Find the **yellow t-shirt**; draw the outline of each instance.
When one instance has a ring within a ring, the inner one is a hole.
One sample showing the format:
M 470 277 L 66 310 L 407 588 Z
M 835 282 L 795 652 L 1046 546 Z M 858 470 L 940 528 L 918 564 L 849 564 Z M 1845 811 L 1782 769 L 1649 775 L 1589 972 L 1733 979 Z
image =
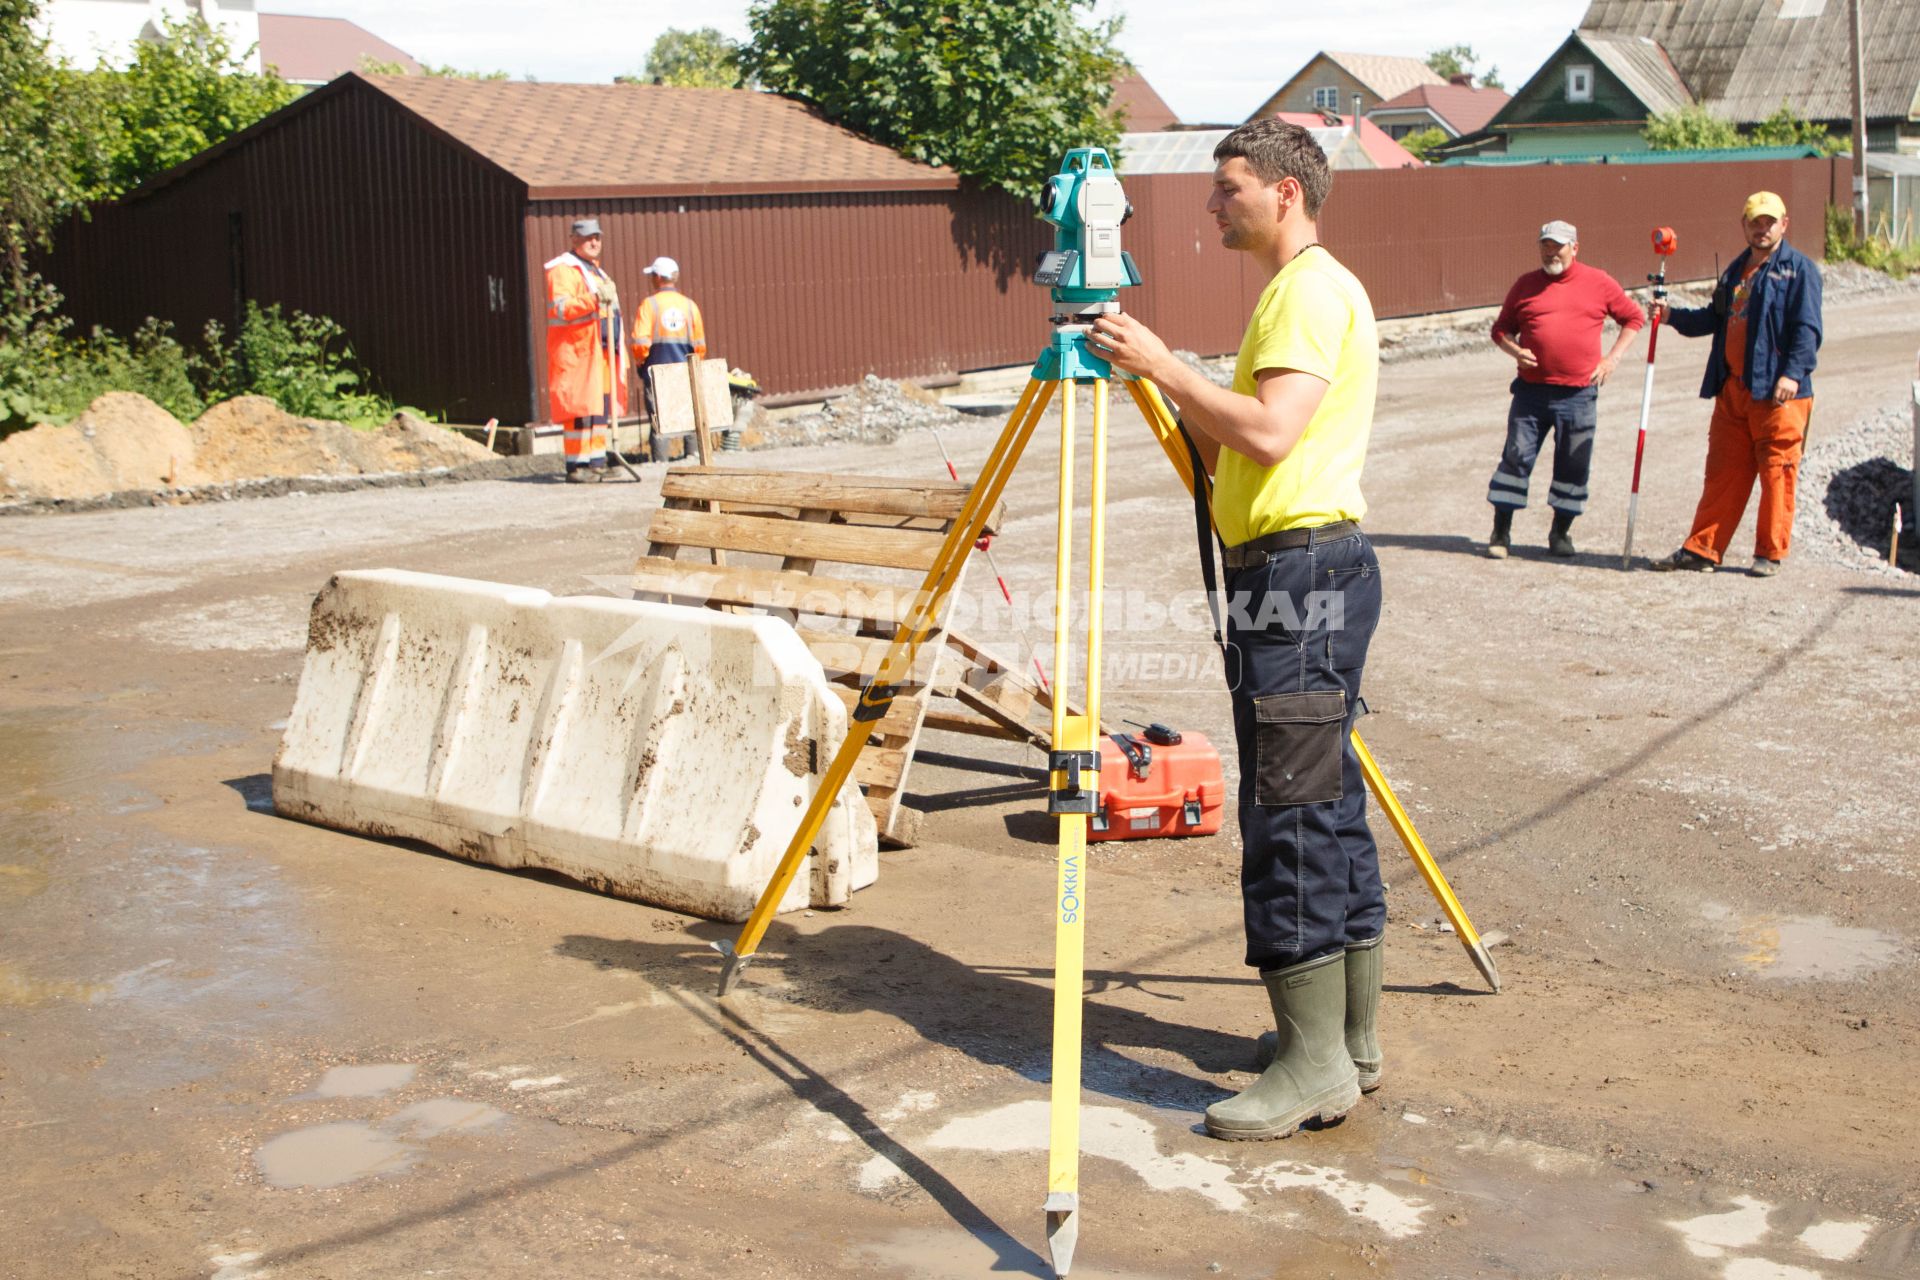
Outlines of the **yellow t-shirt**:
M 1215 521 L 1224 544 L 1234 546 L 1274 531 L 1360 519 L 1367 509 L 1359 485 L 1372 423 L 1378 374 L 1378 339 L 1370 301 L 1357 278 L 1323 249 L 1315 247 L 1299 255 L 1280 270 L 1264 290 L 1246 329 L 1236 367 L 1232 390 L 1255 396 L 1259 370 L 1296 369 L 1325 380 L 1329 386 L 1316 412 L 1289 456 L 1276 466 L 1264 467 L 1227 446 L 1220 450 L 1213 495 Z

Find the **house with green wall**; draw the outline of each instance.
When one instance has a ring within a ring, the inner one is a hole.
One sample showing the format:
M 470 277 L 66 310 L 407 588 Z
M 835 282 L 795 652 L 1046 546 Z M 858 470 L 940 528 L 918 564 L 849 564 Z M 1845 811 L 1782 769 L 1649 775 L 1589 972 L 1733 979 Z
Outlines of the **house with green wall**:
M 1650 116 L 1692 104 L 1695 100 L 1661 46 L 1650 38 L 1575 30 L 1481 130 L 1433 152 L 1450 158 L 1489 152 L 1545 158 L 1630 153 L 1649 149 L 1641 134 Z
M 1545 160 L 1627 154 L 1647 150 L 1641 134 L 1649 117 L 1693 104 L 1745 130 L 1786 109 L 1843 136 L 1851 124 L 1851 46 L 1847 3 L 1815 0 L 1591 0 L 1579 26 L 1483 129 L 1433 148 L 1428 156 L 1441 162 L 1497 154 Z M 1861 6 L 1863 101 L 1868 151 L 1920 152 L 1920 0 L 1874 0 Z

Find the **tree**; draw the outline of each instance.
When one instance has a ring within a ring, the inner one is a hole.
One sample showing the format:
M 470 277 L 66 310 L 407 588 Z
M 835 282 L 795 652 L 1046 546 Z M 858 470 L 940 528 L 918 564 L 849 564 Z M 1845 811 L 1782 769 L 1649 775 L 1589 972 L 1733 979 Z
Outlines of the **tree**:
M 656 39 L 648 55 L 642 81 L 672 86 L 702 88 L 736 88 L 742 86 L 741 45 L 713 27 L 703 27 L 692 31 L 669 28 Z
M 1798 115 L 1784 99 L 1776 111 L 1753 127 L 1747 137 L 1751 146 L 1780 146 L 1811 145 L 1828 154 L 1850 150 L 1850 137 L 1832 134 L 1826 126 L 1806 119 Z
M 430 78 L 445 78 L 487 81 L 499 81 L 509 79 L 508 72 L 501 70 L 482 72 L 465 70 L 448 65 L 421 64 L 421 75 Z M 358 61 L 357 71 L 366 75 L 407 75 L 411 73 L 405 64 L 394 60 L 384 60 L 363 54 Z
M 1427 152 L 1432 148 L 1448 141 L 1449 137 L 1445 130 L 1435 126 L 1413 132 L 1397 140 L 1400 146 L 1423 162 L 1427 160 Z
M 1112 81 L 1126 64 L 1115 44 L 1119 18 L 1082 26 L 1078 11 L 1093 9 L 1090 0 L 757 0 L 748 12 L 753 39 L 742 52 L 743 69 L 765 88 L 809 101 L 830 119 L 919 160 L 949 166 L 965 176 L 1023 197 L 1033 195 L 1067 149 L 1087 145 L 1115 147 L 1119 133 L 1111 111 Z
M 6 265 L 7 312 L 12 315 L 28 289 L 27 252 L 46 243 L 52 227 L 99 192 L 108 167 L 104 105 L 95 85 L 49 59 L 46 42 L 29 27 L 37 6 L 36 0 L 0 0 L 0 254 Z
M 298 97 L 301 91 L 274 73 L 252 74 L 225 36 L 196 13 L 181 22 L 165 24 L 160 41 L 138 41 L 133 64 L 124 72 L 102 71 L 88 73 L 103 85 L 118 126 L 110 142 L 109 194 L 124 193 L 149 177 L 186 160 L 247 127 Z
M 1653 151 L 1722 149 L 1737 148 L 1747 145 L 1732 122 L 1716 115 L 1702 104 L 1687 104 L 1649 117 L 1641 134 Z
M 1448 81 L 1457 75 L 1468 75 L 1470 82 L 1477 76 L 1478 87 L 1496 89 L 1504 87 L 1498 76 L 1497 67 L 1489 66 L 1485 73 L 1477 73 L 1479 57 L 1469 45 L 1461 44 L 1430 51 L 1425 62 L 1435 74 Z

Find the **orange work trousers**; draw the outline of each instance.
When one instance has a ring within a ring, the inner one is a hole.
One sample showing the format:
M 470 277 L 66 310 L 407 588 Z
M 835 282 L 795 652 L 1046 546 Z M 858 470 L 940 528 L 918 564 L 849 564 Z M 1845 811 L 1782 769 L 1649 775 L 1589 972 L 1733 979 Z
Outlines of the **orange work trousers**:
M 1761 490 L 1756 520 L 1755 557 L 1778 561 L 1786 558 L 1794 516 L 1797 474 L 1813 403 L 1811 396 L 1776 405 L 1770 400 L 1754 401 L 1742 379 L 1729 377 L 1717 395 L 1710 424 L 1703 490 L 1685 548 L 1718 564 L 1722 560 L 1742 518 L 1757 478 Z

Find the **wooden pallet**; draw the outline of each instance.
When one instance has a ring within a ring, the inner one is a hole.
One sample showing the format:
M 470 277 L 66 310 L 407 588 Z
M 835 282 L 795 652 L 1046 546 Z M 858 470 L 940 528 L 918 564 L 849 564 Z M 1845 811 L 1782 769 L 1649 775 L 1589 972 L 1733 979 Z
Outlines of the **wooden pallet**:
M 647 550 L 634 567 L 634 597 L 781 616 L 794 624 L 850 707 L 877 668 L 899 623 L 909 616 L 920 583 L 964 505 L 970 487 L 951 481 L 917 483 L 885 478 L 675 465 L 663 480 L 663 507 L 652 514 Z M 917 657 L 913 677 L 879 723 L 854 772 L 873 811 L 882 839 L 894 847 L 915 844 L 920 814 L 901 803 L 920 732 L 927 727 L 1046 746 L 1047 727 L 1032 727 L 1029 716 L 1051 710 L 1047 696 L 1013 665 L 947 626 L 958 583 Z M 1004 505 L 986 521 L 989 534 L 1004 520 Z M 683 548 L 706 553 L 707 561 L 679 558 Z M 758 566 L 739 563 L 740 556 L 762 557 Z

